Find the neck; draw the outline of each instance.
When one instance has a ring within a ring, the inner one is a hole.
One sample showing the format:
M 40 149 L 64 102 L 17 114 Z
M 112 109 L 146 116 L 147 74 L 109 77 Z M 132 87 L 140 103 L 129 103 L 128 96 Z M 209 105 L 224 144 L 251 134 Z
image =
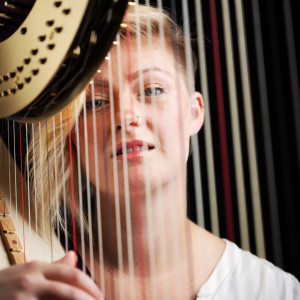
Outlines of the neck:
M 125 292 L 132 293 L 139 290 L 141 295 L 136 299 L 147 299 L 143 296 L 146 290 L 154 294 L 156 290 L 164 291 L 167 287 L 169 296 L 171 291 L 178 293 L 178 286 L 184 287 L 180 291 L 188 291 L 183 298 L 193 300 L 201 284 L 206 281 L 220 256 L 222 251 L 207 252 L 207 249 L 216 249 L 211 243 L 217 243 L 213 237 L 202 229 L 188 220 L 186 216 L 186 201 L 185 180 L 181 180 L 171 185 L 166 185 L 152 192 L 150 197 L 146 197 L 145 193 L 140 193 L 139 199 L 136 194 L 131 194 L 128 202 L 124 197 L 120 197 L 118 206 L 113 205 L 113 198 L 106 202 L 103 194 L 101 200 L 101 229 L 101 235 L 98 242 L 99 229 L 96 212 L 93 219 L 93 237 L 95 245 L 94 253 L 95 279 L 103 289 L 104 283 L 100 279 L 105 277 L 105 288 L 108 296 L 114 290 L 118 291 L 123 289 L 117 286 L 120 281 L 125 287 L 128 282 L 129 290 Z M 85 253 L 89 256 L 88 242 Z M 87 257 L 87 265 L 90 269 L 89 259 Z M 110 207 L 104 204 L 111 203 Z M 126 202 L 128 206 L 126 211 Z M 101 276 L 101 267 L 103 271 Z
M 130 273 L 132 270 L 132 266 L 139 265 L 141 269 L 139 272 L 144 276 L 150 276 L 154 265 L 157 265 L 156 272 L 163 273 L 166 268 L 166 258 L 176 257 L 180 245 L 186 245 L 187 232 L 189 222 L 186 216 L 186 202 L 185 179 L 180 178 L 171 184 L 160 187 L 148 194 L 141 190 L 135 193 L 131 193 L 130 198 L 122 197 L 119 198 L 119 207 L 116 206 L 113 198 L 108 201 L 102 195 L 101 215 L 101 219 L 104 260 L 117 269 L 123 268 L 123 272 Z M 99 227 L 96 216 L 93 224 L 94 228 L 93 232 L 96 239 Z M 170 254 L 170 245 L 172 245 L 172 248 L 177 250 Z M 108 203 L 111 205 L 104 205 Z

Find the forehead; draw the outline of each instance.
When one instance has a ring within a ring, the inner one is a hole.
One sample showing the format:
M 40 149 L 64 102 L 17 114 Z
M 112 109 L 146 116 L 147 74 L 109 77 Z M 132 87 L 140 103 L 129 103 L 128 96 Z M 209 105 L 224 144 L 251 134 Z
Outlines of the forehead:
M 148 70 L 162 69 L 170 71 L 175 70 L 175 61 L 172 49 L 168 46 L 162 47 L 157 38 L 153 39 L 150 44 L 146 39 L 141 39 L 141 43 L 137 43 L 136 39 L 132 38 L 130 40 L 124 39 L 117 45 L 114 45 L 111 49 L 107 57 L 100 67 L 101 73 L 95 74 L 95 79 L 99 78 L 108 77 L 110 72 L 113 77 L 121 74 L 126 77 L 131 76 L 139 70 L 150 69 Z

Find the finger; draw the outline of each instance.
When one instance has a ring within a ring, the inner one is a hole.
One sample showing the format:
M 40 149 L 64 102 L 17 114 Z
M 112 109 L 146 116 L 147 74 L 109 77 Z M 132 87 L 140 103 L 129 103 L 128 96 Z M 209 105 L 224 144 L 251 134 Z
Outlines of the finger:
M 75 252 L 73 251 L 69 251 L 64 257 L 54 263 L 58 264 L 56 263 L 66 264 L 72 267 L 76 267 L 77 263 L 77 256 Z
M 99 296 L 95 296 L 90 294 L 79 288 L 75 287 L 71 285 L 56 281 L 44 281 L 44 283 L 39 286 L 38 297 L 38 299 L 42 299 L 44 300 L 48 299 L 67 300 L 80 300 L 84 299 L 89 300 L 96 300 L 94 299 L 104 300 L 104 297 L 100 294 Z
M 67 265 L 63 265 L 58 263 L 59 264 L 53 264 L 48 266 L 44 273 L 45 277 L 50 280 L 57 281 L 68 284 L 78 288 L 88 293 L 94 297 L 99 298 L 103 295 L 93 280 L 84 273 L 78 269 L 71 267 Z

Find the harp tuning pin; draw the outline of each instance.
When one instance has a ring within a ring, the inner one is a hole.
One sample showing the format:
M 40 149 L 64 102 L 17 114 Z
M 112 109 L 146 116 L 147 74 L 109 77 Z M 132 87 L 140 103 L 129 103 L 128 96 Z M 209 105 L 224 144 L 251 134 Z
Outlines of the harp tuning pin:
M 73 51 L 73 56 L 76 57 L 80 56 L 81 52 L 81 50 L 80 46 L 77 46 Z
M 30 58 L 26 58 L 25 60 L 24 58 L 24 62 L 27 66 L 31 61 L 31 59 Z
M 12 19 L 12 17 L 8 15 L 6 14 L 8 13 L 0 12 L 0 17 L 4 19 Z
M 6 75 L 4 75 L 3 78 L 4 81 L 8 81 L 10 77 L 10 75 L 8 74 Z
M 4 4 L 5 7 L 13 9 L 18 9 L 18 7 L 11 3 L 10 2 L 12 1 L 5 1 Z
M 16 74 L 16 72 L 10 72 L 10 76 L 11 78 L 15 78 Z
M 10 90 L 9 89 L 4 91 L 4 96 L 9 96 L 10 94 Z
M 25 80 L 26 83 L 30 83 L 31 79 L 31 77 L 26 77 Z
M 16 231 L 14 230 L 3 230 L 3 233 L 6 234 L 16 234 Z
M 90 43 L 92 44 L 96 44 L 97 42 L 97 37 L 98 39 L 97 33 L 93 30 L 91 33 L 90 39 Z

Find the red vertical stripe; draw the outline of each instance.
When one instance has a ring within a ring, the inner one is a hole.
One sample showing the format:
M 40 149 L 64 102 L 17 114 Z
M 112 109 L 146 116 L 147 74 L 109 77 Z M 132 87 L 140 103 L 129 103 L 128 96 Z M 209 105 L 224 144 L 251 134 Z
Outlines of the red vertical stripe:
M 220 54 L 218 32 L 216 9 L 215 0 L 211 0 L 209 1 L 212 38 L 213 55 L 214 65 L 214 70 L 216 89 L 216 93 L 217 107 L 219 131 L 222 171 L 222 177 L 224 194 L 226 226 L 227 234 L 228 239 L 234 241 L 235 239 L 233 218 L 232 199 L 229 168 L 228 151 L 226 128 L 225 114 L 224 109 L 224 102 L 222 82 L 222 78 L 220 58 Z

